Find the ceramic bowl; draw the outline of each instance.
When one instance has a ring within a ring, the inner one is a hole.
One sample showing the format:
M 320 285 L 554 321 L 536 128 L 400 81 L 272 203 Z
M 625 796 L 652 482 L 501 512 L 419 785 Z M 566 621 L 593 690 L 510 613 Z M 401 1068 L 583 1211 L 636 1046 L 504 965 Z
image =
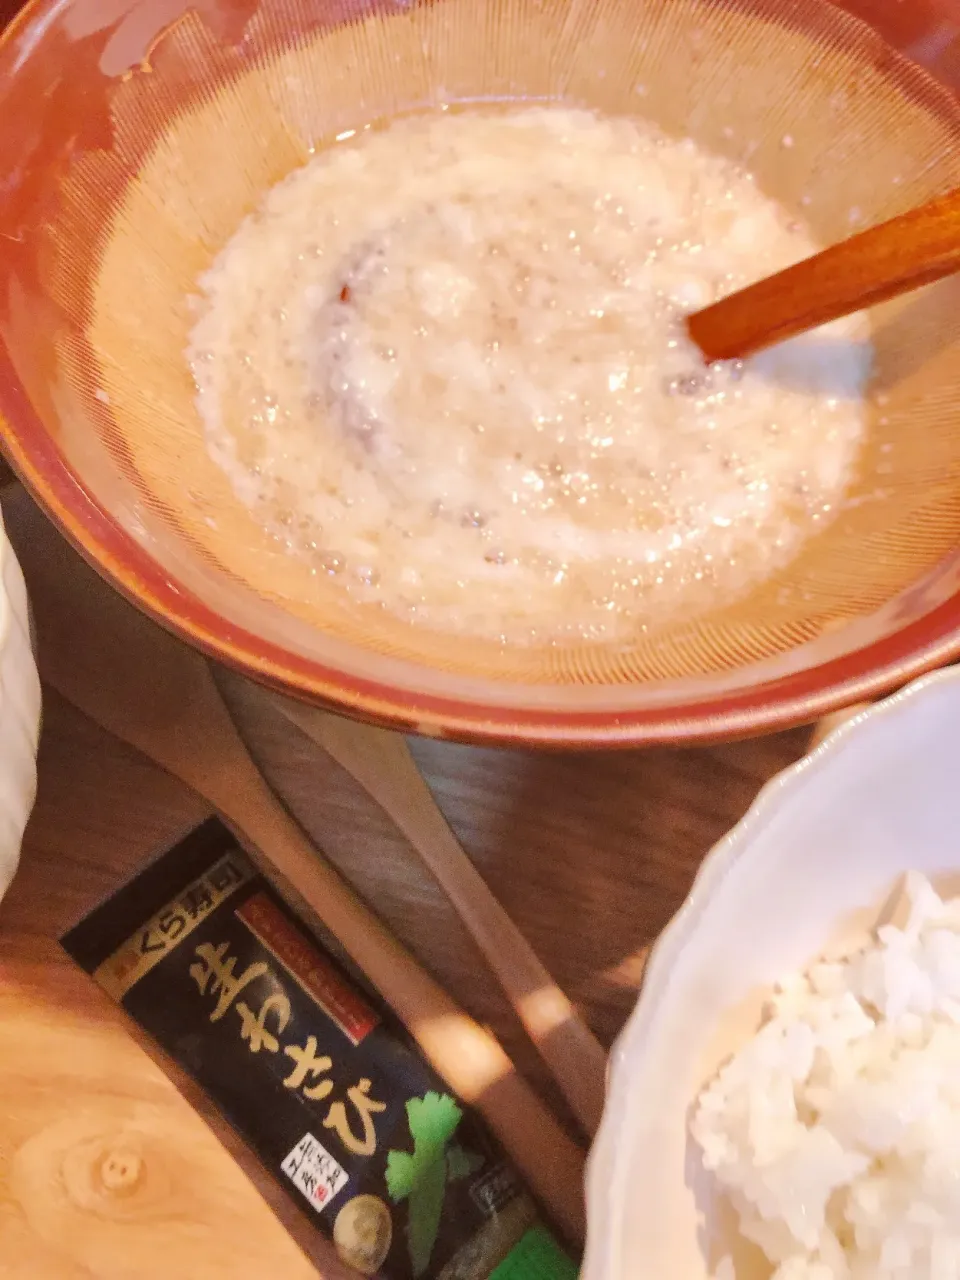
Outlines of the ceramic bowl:
M 40 721 L 40 686 L 32 649 L 27 594 L 20 567 L 5 534 L 0 519 L 0 899 L 4 895 L 17 867 L 23 833 L 33 805 L 36 789 L 36 758 Z
M 877 316 L 867 442 L 843 509 L 777 577 L 695 616 L 654 619 L 623 640 L 517 645 L 420 626 L 351 599 L 310 556 L 287 555 L 230 484 L 208 448 L 186 359 L 197 280 L 267 190 L 330 141 L 413 108 L 476 100 L 557 99 L 620 114 L 637 112 L 740 163 L 828 244 L 960 185 L 958 0 L 434 0 L 32 0 L 0 38 L 0 434 L 6 454 L 41 505 L 98 570 L 155 619 L 219 660 L 284 693 L 404 730 L 480 742 L 576 747 L 715 740 L 811 721 L 835 708 L 883 693 L 960 654 L 960 332 L 960 278 L 945 280 Z
M 588 1246 L 582 1280 L 707 1280 L 720 1257 L 732 1252 L 739 1280 L 766 1280 L 770 1272 L 754 1252 L 738 1243 L 734 1224 L 701 1168 L 687 1128 L 690 1109 L 701 1087 L 758 1026 L 763 1002 L 776 980 L 825 953 L 844 951 L 866 939 L 903 872 L 918 868 L 943 891 L 960 891 L 960 790 L 960 669 L 949 669 L 920 680 L 838 728 L 813 753 L 766 785 L 743 820 L 708 854 L 686 903 L 652 950 L 638 1004 L 612 1053 L 606 1113 L 590 1161 L 588 1179 Z

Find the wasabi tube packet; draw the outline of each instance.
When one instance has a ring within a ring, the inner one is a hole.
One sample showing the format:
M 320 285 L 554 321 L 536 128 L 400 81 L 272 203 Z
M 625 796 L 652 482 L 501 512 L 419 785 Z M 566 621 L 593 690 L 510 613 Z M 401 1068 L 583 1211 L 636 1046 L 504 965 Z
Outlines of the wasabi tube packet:
M 300 922 L 222 824 L 212 819 L 166 852 L 69 932 L 62 941 L 68 953 L 196 1083 L 316 1228 L 332 1241 L 342 1261 L 363 1275 L 395 1280 L 575 1280 L 578 1269 L 540 1220 L 536 1206 L 481 1121 L 451 1094 L 389 1011 L 353 978 Z

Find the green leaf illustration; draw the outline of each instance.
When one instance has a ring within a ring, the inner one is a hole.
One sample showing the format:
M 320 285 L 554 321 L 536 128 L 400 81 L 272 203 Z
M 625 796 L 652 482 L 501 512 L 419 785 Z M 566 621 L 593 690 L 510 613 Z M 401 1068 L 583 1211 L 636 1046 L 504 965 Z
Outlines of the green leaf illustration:
M 405 1199 L 408 1203 L 407 1243 L 414 1276 L 420 1277 L 427 1272 L 439 1232 L 448 1177 L 453 1180 L 468 1176 L 482 1164 L 482 1159 L 467 1152 L 458 1146 L 447 1148 L 460 1123 L 463 1113 L 452 1097 L 429 1091 L 423 1098 L 411 1098 L 406 1106 L 409 1128 L 414 1144 L 412 1153 L 392 1150 L 388 1153 L 386 1180 L 388 1193 L 395 1204 Z
M 388 1193 L 395 1204 L 407 1198 L 412 1192 L 416 1175 L 416 1163 L 413 1156 L 408 1153 L 392 1150 L 388 1154 L 387 1160 L 386 1181 Z
M 450 1096 L 429 1092 L 422 1098 L 411 1098 L 407 1104 L 408 1124 L 416 1145 L 436 1147 L 443 1147 L 453 1137 L 462 1116 L 462 1110 Z

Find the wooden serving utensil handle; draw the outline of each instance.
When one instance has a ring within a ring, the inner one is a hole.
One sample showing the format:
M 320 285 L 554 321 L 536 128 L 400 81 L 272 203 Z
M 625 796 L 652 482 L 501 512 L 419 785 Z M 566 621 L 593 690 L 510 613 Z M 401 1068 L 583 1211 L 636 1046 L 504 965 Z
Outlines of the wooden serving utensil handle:
M 960 271 L 960 187 L 935 200 L 856 235 L 687 317 L 687 331 L 708 361 L 745 358 L 769 346 L 859 310 L 877 304 Z
M 571 1241 L 582 1243 L 585 1227 L 583 1199 L 583 1153 L 563 1131 L 528 1083 L 520 1076 L 496 1039 L 466 1014 L 407 951 L 326 862 L 262 780 L 255 782 L 250 774 L 242 779 L 242 801 L 220 806 L 311 907 L 375 987 L 384 994 L 431 1064 L 462 1100 L 479 1109 L 559 1227 Z
M 273 695 L 267 695 L 282 713 L 341 765 L 393 819 L 445 892 L 480 949 L 588 1137 L 594 1137 L 603 1111 L 607 1055 L 490 889 L 453 834 L 401 734 L 352 721 Z

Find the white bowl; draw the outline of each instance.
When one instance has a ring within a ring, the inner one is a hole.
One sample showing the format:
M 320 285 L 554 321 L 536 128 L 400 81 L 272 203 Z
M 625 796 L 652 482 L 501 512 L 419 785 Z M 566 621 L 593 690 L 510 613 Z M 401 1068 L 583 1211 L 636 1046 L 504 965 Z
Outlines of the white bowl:
M 0 521 L 0 900 L 6 891 L 18 865 L 22 837 L 33 805 L 36 789 L 36 753 L 39 733 L 41 702 L 40 686 L 32 649 L 26 588 L 20 568 Z
M 707 1280 L 720 1256 L 732 1251 L 738 1280 L 763 1280 L 772 1272 L 757 1251 L 738 1242 L 735 1225 L 701 1168 L 687 1129 L 691 1103 L 723 1059 L 757 1029 L 762 1002 L 777 979 L 824 953 L 844 951 L 867 936 L 901 874 L 913 867 L 927 874 L 941 890 L 960 891 L 960 668 L 928 676 L 839 728 L 811 755 L 767 784 L 743 820 L 708 855 L 686 903 L 659 940 L 651 956 L 637 1006 L 613 1051 L 605 1116 L 590 1159 L 587 1184 L 589 1239 L 581 1280 Z

